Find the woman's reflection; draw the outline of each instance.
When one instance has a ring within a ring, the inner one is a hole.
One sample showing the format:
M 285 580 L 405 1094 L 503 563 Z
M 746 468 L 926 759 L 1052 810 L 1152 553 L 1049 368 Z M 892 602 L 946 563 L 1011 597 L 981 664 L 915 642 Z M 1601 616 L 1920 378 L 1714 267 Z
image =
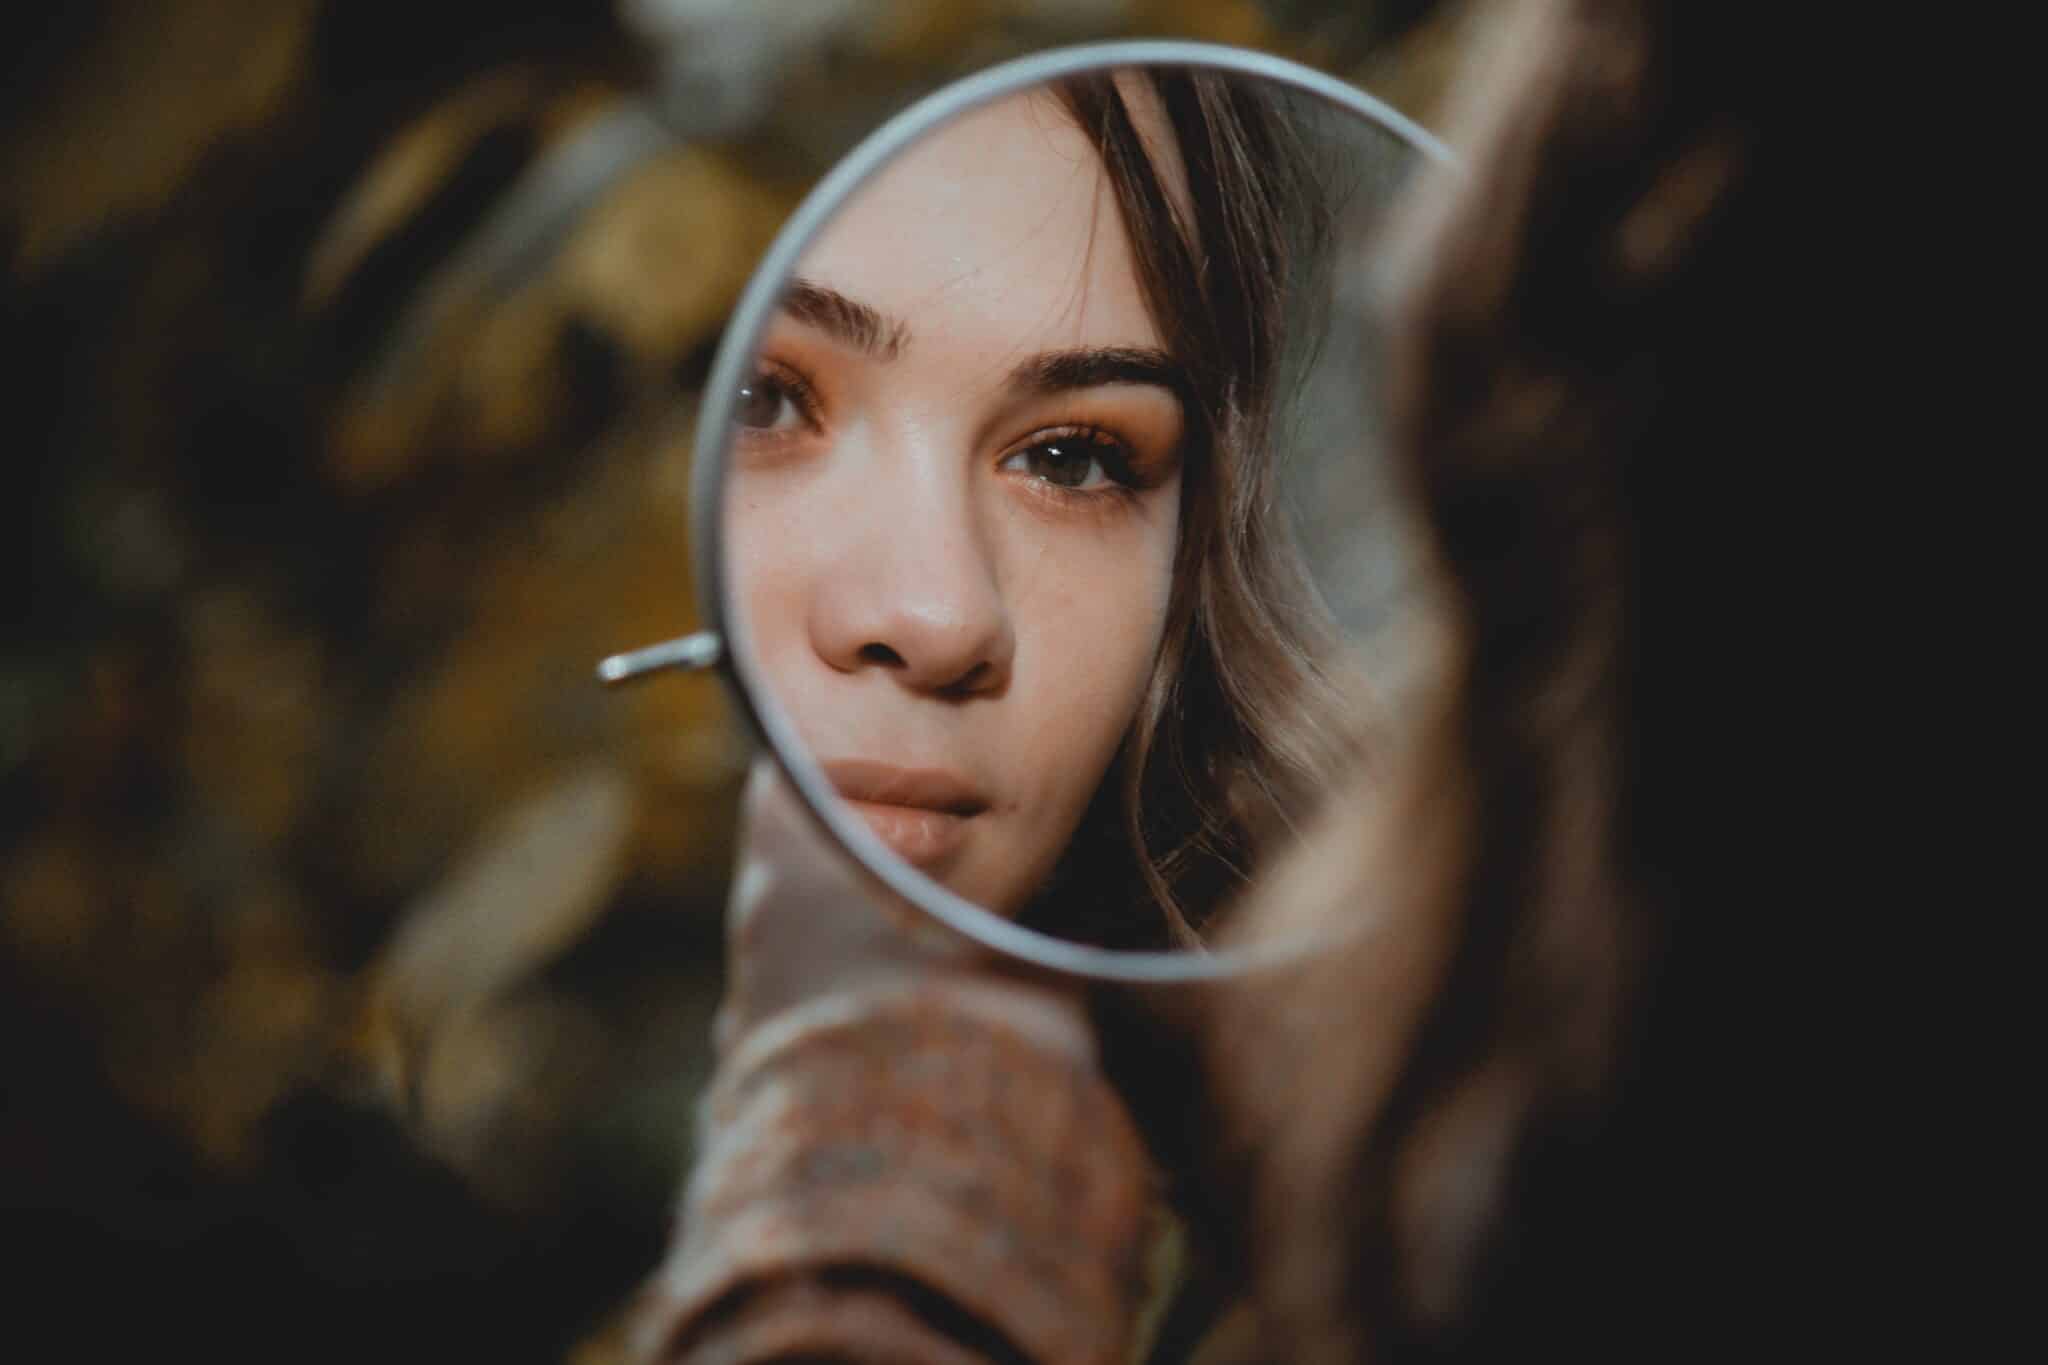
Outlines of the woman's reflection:
M 898 854 L 972 901 L 1057 931 L 1125 945 L 1188 938 L 1241 879 L 1256 831 L 1276 823 L 1336 753 L 1316 615 L 1272 493 L 1271 417 L 1282 382 L 1283 310 L 1314 290 L 1324 226 L 1303 151 L 1272 103 L 1235 81 L 1203 73 L 1133 73 L 1076 80 L 985 106 L 947 124 L 894 161 L 837 216 L 802 260 L 739 401 L 729 522 L 733 574 L 760 670 L 833 782 Z

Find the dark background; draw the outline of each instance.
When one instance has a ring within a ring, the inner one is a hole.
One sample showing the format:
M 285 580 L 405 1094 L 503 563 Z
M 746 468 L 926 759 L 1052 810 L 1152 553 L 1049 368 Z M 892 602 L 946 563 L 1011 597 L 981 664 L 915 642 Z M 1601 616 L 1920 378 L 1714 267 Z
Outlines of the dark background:
M 13 1339 L 82 1359 L 195 1346 L 212 1358 L 620 1360 L 622 1309 L 664 1245 L 718 987 L 718 919 L 744 739 L 710 680 L 671 679 L 608 695 L 590 681 L 595 659 L 693 626 L 686 532 L 689 421 L 725 313 L 772 232 L 825 163 L 911 94 L 951 75 L 1048 44 L 1141 33 L 1261 45 L 1349 75 L 1422 118 L 1490 6 L 1227 0 L 848 0 L 719 6 L 569 4 L 280 0 L 107 0 L 0 18 L 0 241 L 11 436 L 0 514 L 0 1199 Z

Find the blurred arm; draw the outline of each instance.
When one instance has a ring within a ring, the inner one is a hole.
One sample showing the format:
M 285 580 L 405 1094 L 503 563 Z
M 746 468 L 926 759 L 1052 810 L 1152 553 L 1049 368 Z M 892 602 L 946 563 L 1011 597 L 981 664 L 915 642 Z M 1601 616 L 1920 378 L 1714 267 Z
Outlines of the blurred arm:
M 980 954 L 918 940 L 918 926 L 884 903 L 823 842 L 777 780 L 763 775 L 749 786 L 746 847 L 731 918 L 732 985 L 721 1021 L 721 1060 L 701 1112 L 701 1157 L 686 1190 L 679 1239 L 656 1280 L 640 1325 L 641 1356 L 652 1360 L 738 1362 L 818 1356 L 845 1360 L 1119 1362 L 1130 1358 L 1154 1223 L 1150 1164 L 1128 1115 L 1102 1075 L 1079 997 L 1005 976 Z

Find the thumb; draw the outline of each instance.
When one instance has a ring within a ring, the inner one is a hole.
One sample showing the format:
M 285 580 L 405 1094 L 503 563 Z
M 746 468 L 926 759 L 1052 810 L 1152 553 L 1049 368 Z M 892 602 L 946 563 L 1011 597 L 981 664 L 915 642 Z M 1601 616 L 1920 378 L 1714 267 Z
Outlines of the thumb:
M 739 858 L 727 908 L 728 993 L 719 1024 L 721 1039 L 825 992 L 900 984 L 915 973 L 964 958 L 966 945 L 941 937 L 920 913 L 871 877 L 806 808 L 775 762 L 757 758 L 742 794 Z

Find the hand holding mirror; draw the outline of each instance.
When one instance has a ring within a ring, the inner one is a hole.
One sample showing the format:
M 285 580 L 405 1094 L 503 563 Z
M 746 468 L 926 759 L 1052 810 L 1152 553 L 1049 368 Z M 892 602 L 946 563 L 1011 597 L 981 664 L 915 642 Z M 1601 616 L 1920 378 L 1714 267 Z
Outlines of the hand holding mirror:
M 1285 946 L 1228 934 L 1228 906 L 1362 754 L 1362 695 L 1396 690 L 1410 551 L 1379 457 L 1375 342 L 1367 279 L 1395 195 L 1442 148 L 1406 120 L 1349 87 L 1266 55 L 1190 44 L 1134 43 L 1066 50 L 999 67 L 924 100 L 861 145 L 805 202 L 748 288 L 714 366 L 698 436 L 694 498 L 706 634 L 605 662 L 605 677 L 722 661 L 746 711 L 824 828 L 887 887 L 970 939 L 1045 968 L 1103 979 L 1166 980 L 1221 976 Z

